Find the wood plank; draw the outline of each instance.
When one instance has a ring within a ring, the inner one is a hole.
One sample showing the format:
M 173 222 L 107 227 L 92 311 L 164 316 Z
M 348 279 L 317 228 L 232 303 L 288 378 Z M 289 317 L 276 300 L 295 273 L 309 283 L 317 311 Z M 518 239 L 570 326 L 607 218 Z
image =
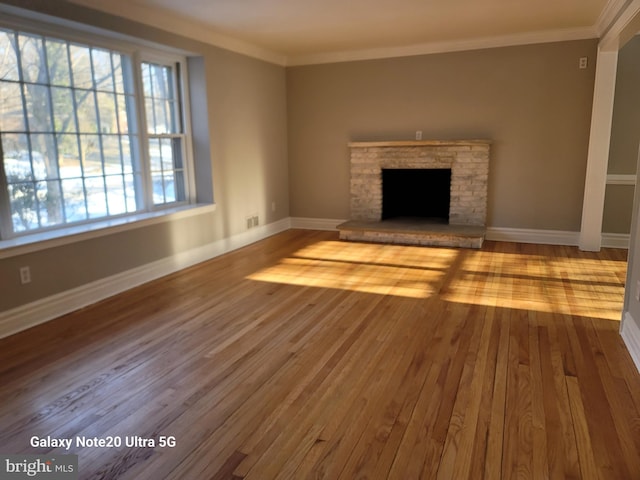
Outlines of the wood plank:
M 618 333 L 626 264 L 626 251 L 581 252 L 573 247 L 487 242 L 480 251 L 339 242 L 336 233 L 292 230 L 145 285 L 0 341 L 0 444 L 4 453 L 72 453 L 80 455 L 80 479 L 290 478 L 515 479 L 640 478 L 640 377 Z M 161 435 L 175 435 L 176 447 L 70 448 L 30 447 L 32 436 L 64 438 L 137 435 L 157 439 Z

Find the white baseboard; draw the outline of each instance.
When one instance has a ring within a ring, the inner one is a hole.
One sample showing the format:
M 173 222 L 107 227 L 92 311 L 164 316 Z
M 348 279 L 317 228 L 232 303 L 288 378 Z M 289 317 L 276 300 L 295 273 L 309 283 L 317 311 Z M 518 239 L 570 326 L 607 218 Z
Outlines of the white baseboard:
M 326 230 L 330 231 L 337 230 L 337 226 L 347 221 L 343 219 L 329 219 L 315 218 L 295 217 L 291 217 L 291 224 L 292 228 L 315 230 Z
M 617 248 L 628 249 L 630 242 L 630 234 L 604 233 L 602 235 L 602 247 L 611 248 Z
M 287 218 L 271 224 L 256 227 L 234 236 L 227 238 L 144 265 L 73 289 L 50 296 L 10 310 L 0 312 L 0 339 L 79 309 L 137 286 L 245 246 L 291 228 L 291 219 Z
M 532 243 L 556 245 L 568 245 L 573 246 L 578 245 L 579 239 L 579 232 L 567 231 L 545 230 L 528 229 L 493 227 L 487 227 L 486 240 L 501 241 L 523 243 Z
M 639 372 L 640 372 L 640 325 L 632 316 L 629 312 L 625 312 L 622 323 L 620 332 L 624 342 Z
M 575 246 L 579 245 L 580 232 L 570 231 L 542 230 L 530 229 L 504 228 L 498 227 L 487 227 L 486 240 L 502 241 L 522 243 L 531 243 Z M 602 247 L 611 248 L 618 248 L 629 249 L 630 234 L 602 233 Z

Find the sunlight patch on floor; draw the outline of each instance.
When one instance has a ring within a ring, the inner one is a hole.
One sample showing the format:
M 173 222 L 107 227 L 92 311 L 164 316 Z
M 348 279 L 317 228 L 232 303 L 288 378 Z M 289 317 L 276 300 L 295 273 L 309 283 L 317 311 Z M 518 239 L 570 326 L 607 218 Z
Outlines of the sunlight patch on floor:
M 620 321 L 621 315 L 627 262 L 584 258 L 572 254 L 565 257 L 525 253 L 484 251 L 466 249 L 438 248 L 329 241 L 323 241 L 301 249 L 277 264 L 259 271 L 247 277 L 252 280 L 312 287 L 340 289 L 365 293 L 425 299 L 437 295 L 442 301 L 600 318 Z
M 419 247 L 409 247 L 388 245 L 360 244 L 331 241 L 324 241 L 299 250 L 292 256 L 284 259 L 276 265 L 252 274 L 248 278 L 252 280 L 307 286 L 344 289 L 365 293 L 400 296 L 414 298 L 427 298 L 437 293 L 444 275 L 456 256 L 456 251 L 452 249 L 426 249 Z
M 486 252 L 472 252 L 466 254 L 459 271 L 443 289 L 441 297 L 448 301 L 546 312 L 606 319 L 620 321 L 624 294 L 624 279 L 627 263 L 620 261 L 603 261 L 579 258 L 562 258 L 510 253 Z

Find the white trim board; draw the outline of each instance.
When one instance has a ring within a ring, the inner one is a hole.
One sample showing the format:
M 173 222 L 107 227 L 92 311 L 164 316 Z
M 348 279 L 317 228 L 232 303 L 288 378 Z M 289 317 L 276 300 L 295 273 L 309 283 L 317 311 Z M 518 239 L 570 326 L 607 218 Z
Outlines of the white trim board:
M 487 227 L 486 240 L 513 242 L 522 243 L 534 243 L 556 245 L 568 245 L 573 246 L 578 245 L 579 237 L 579 232 L 569 231 L 543 230 L 494 227 Z
M 602 247 L 609 248 L 617 248 L 628 249 L 630 242 L 630 234 L 608 233 L 602 233 Z
M 622 185 L 635 186 L 638 177 L 634 174 L 608 174 L 606 181 L 607 185 Z
M 297 66 L 344 62 L 412 56 L 467 51 L 514 46 L 591 39 L 598 38 L 596 27 L 583 27 L 531 32 L 526 32 L 517 34 L 475 38 L 460 40 L 431 42 L 398 47 L 389 47 L 353 50 L 296 55 L 288 57 L 286 66 Z
M 547 230 L 487 227 L 486 240 L 513 242 L 520 243 L 531 243 L 556 245 L 579 246 L 580 233 L 576 231 L 565 231 Z M 630 236 L 629 234 L 608 233 L 602 233 L 601 238 L 601 246 L 607 248 L 619 248 L 628 249 Z
M 629 312 L 625 312 L 624 314 L 620 332 L 622 338 L 628 350 L 637 369 L 640 373 L 640 328 L 638 324 L 634 319 Z
M 277 222 L 257 227 L 237 235 L 224 239 L 147 264 L 73 289 L 50 296 L 10 310 L 0 312 L 0 338 L 5 337 L 69 313 L 140 285 L 240 248 L 291 228 L 291 222 L 288 217 Z
M 298 217 L 291 217 L 291 227 L 297 229 L 320 230 L 332 231 L 337 230 L 337 226 L 347 221 L 343 219 L 326 219 L 320 218 Z

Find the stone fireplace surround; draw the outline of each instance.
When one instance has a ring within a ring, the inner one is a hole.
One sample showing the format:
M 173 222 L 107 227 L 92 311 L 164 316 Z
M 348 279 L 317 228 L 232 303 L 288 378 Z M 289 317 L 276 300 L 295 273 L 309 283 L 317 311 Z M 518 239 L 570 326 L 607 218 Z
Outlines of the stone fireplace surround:
M 338 227 L 341 239 L 391 243 L 467 247 L 480 248 L 484 239 L 487 210 L 487 190 L 490 142 L 485 140 L 458 140 L 454 141 L 427 140 L 423 141 L 350 142 L 351 194 L 351 220 Z M 382 221 L 382 169 L 428 169 L 451 168 L 449 225 L 431 225 L 413 220 L 408 223 Z

